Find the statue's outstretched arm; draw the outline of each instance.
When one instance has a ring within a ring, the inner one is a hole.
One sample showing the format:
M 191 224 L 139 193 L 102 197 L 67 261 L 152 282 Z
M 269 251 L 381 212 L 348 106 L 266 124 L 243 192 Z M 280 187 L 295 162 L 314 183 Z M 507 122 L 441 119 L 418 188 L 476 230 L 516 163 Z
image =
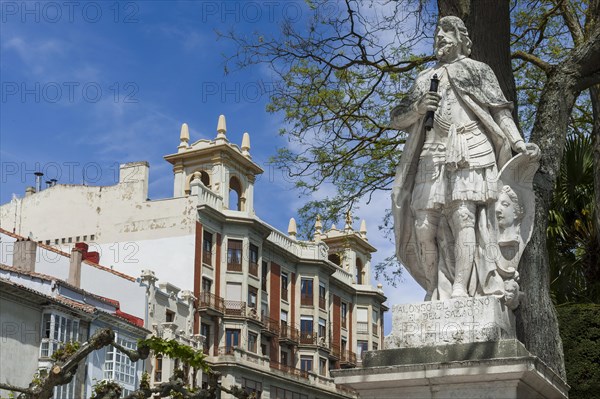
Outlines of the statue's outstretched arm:
M 513 150 L 518 153 L 526 151 L 525 143 L 518 130 L 514 121 L 511 113 L 508 108 L 497 108 L 492 110 L 492 115 L 495 121 L 505 134 L 508 139 Z

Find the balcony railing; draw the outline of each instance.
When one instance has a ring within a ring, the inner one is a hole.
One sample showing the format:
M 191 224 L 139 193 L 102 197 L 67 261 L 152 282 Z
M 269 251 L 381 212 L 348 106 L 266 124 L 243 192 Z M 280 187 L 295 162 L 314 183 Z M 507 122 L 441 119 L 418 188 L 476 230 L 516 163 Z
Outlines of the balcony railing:
M 313 295 L 311 294 L 301 294 L 301 305 L 306 306 L 313 306 Z
M 225 314 L 229 316 L 246 316 L 246 303 L 241 301 L 237 301 L 225 300 Z
M 280 330 L 279 321 L 276 320 L 269 317 L 265 315 L 262 315 L 261 320 L 265 327 L 265 329 L 275 335 L 279 335 Z
M 330 345 L 331 353 L 330 351 L 331 356 L 339 359 L 340 357 L 341 359 L 341 349 L 339 344 L 331 343 Z
M 258 264 L 256 263 L 250 262 L 249 265 L 249 274 L 254 275 L 252 276 L 258 277 L 258 270 L 259 272 Z
M 356 354 L 353 352 L 349 350 L 343 350 L 345 351 L 341 351 L 341 355 L 340 362 L 349 365 L 356 365 Z
M 326 298 L 320 297 L 319 298 L 319 308 L 325 310 L 326 310 Z
M 360 333 L 368 333 L 368 322 L 357 322 L 357 332 Z
M 309 377 L 308 372 L 304 371 L 305 370 L 298 369 L 292 366 L 285 365 L 275 361 L 271 361 L 270 363 L 270 367 L 274 369 L 279 370 L 287 374 L 295 375 L 295 376 L 308 379 Z
M 317 337 L 316 333 L 312 332 L 301 332 L 300 335 L 300 344 L 307 345 L 316 345 L 317 343 Z
M 286 289 L 282 289 L 281 292 L 281 299 L 287 301 L 288 301 L 288 290 Z
M 223 314 L 225 310 L 225 303 L 224 299 L 209 292 L 200 292 L 199 299 L 199 304 L 200 308 L 206 308 L 213 309 Z
M 284 340 L 284 339 L 292 341 L 297 343 L 299 339 L 299 332 L 297 328 L 292 327 L 285 324 L 280 325 L 280 340 Z
M 235 346 L 226 346 L 224 347 L 219 347 L 218 350 L 218 355 L 220 356 L 229 355 L 233 355 L 236 348 Z

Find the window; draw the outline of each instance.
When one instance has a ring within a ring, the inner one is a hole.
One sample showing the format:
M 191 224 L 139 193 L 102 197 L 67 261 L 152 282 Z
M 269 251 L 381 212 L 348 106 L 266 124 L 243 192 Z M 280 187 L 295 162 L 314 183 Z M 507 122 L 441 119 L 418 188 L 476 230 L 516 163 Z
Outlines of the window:
M 301 333 L 304 335 L 313 333 L 313 316 L 308 316 L 302 315 L 301 318 Z
M 358 307 L 357 310 L 357 332 L 360 333 L 368 333 L 368 308 L 364 307 Z
M 228 240 L 227 259 L 227 271 L 233 271 L 242 272 L 242 251 L 243 245 L 241 240 Z
M 288 316 L 288 312 L 283 310 L 282 309 L 280 316 L 281 323 L 282 329 L 285 329 L 287 326 Z
M 331 254 L 328 256 L 328 260 L 335 264 L 339 266 L 341 266 L 341 257 L 338 255 L 340 254 Z
M 202 291 L 210 293 L 211 291 L 212 284 L 212 280 L 208 279 L 209 278 L 202 277 Z
M 203 352 L 208 355 L 210 348 L 210 339 L 211 341 L 210 332 L 210 325 L 203 323 L 201 323 L 200 333 L 205 337 L 203 344 Z
M 318 333 L 319 338 L 326 338 L 326 320 L 322 318 L 319 318 L 319 322 Z
M 233 353 L 233 349 L 240 346 L 239 345 L 240 331 L 239 329 L 226 329 L 226 353 L 228 354 Z
M 213 235 L 207 231 L 203 231 L 203 253 L 202 257 L 203 261 L 206 265 L 212 265 L 212 253 Z
M 256 309 L 257 307 L 257 294 L 258 290 L 254 287 L 249 286 L 248 289 L 248 307 Z
M 104 366 L 104 378 L 108 380 L 113 380 L 128 385 L 126 388 L 130 388 L 133 389 L 136 382 L 136 364 L 131 361 L 125 354 L 111 346 L 107 347 L 107 348 Z M 137 348 L 136 342 L 118 335 L 116 338 L 116 342 L 126 348 L 134 350 Z
M 313 357 L 311 356 L 306 356 L 302 355 L 301 358 L 301 370 L 308 372 L 310 372 L 312 371 L 313 361 Z
M 281 276 L 281 299 L 287 301 L 288 299 L 288 288 L 287 290 L 288 284 L 288 274 L 282 271 Z
M 42 317 L 42 337 L 40 349 L 40 357 L 50 357 L 59 348 L 61 343 L 66 343 L 72 341 L 78 341 L 79 337 L 79 320 L 69 318 L 60 314 L 44 313 Z
M 268 270 L 268 266 L 267 262 L 262 262 L 261 277 L 261 287 L 263 291 L 267 291 L 267 282 Z
M 327 372 L 327 359 L 321 357 L 320 359 L 319 357 L 319 374 L 323 376 L 325 376 Z
M 271 395 L 270 397 L 274 399 L 308 399 L 307 395 L 291 391 L 283 388 L 277 387 L 272 385 L 271 388 Z
M 243 207 L 242 188 L 240 181 L 236 176 L 231 176 L 229 184 L 229 209 L 237 211 L 244 211 Z
M 326 310 L 326 288 L 325 284 L 321 282 L 319 285 L 319 308 L 325 310 Z
M 341 351 L 344 352 L 347 350 L 347 340 L 345 337 L 341 339 Z
M 377 310 L 373 308 L 372 313 L 372 332 L 374 335 L 378 335 L 379 333 L 378 325 L 379 315 Z
M 308 306 L 312 306 L 313 304 L 313 279 L 303 278 L 301 280 L 301 305 Z
M 257 334 L 250 332 L 248 334 L 248 351 L 250 351 L 256 353 L 257 351 L 257 338 L 258 338 Z
M 175 318 L 175 314 L 173 311 L 167 310 L 166 309 L 165 320 L 168 323 L 174 322 Z
M 254 398 L 259 399 L 261 398 L 262 390 L 262 383 L 260 382 L 244 378 L 242 380 L 242 385 L 245 392 L 251 396 L 254 394 Z
M 356 283 L 359 284 L 364 284 L 364 278 L 363 265 L 361 260 L 357 258 L 356 263 Z
M 244 303 L 242 301 L 242 283 L 229 283 L 229 281 L 226 285 L 225 310 L 228 315 L 237 316 L 243 316 L 244 307 Z
M 374 351 L 378 350 L 378 344 L 375 342 L 373 342 L 373 349 Z
M 347 310 L 348 306 L 347 303 L 343 302 L 341 304 L 341 323 L 343 328 L 347 328 Z
M 155 382 L 161 382 L 162 380 L 162 363 L 163 359 L 162 355 L 157 355 L 155 359 L 154 378 Z
M 256 245 L 250 244 L 249 249 L 249 273 L 254 276 L 258 277 L 258 248 Z
M 284 365 L 288 365 L 288 353 L 284 350 L 282 349 L 280 352 L 280 363 Z
M 79 395 L 75 395 L 76 378 L 73 378 L 71 382 L 67 384 L 58 386 L 54 388 L 54 392 L 53 399 L 71 399 Z
M 368 351 L 368 341 L 360 340 L 359 340 L 357 342 L 357 356 L 361 359 L 363 359 L 364 355 L 365 352 Z

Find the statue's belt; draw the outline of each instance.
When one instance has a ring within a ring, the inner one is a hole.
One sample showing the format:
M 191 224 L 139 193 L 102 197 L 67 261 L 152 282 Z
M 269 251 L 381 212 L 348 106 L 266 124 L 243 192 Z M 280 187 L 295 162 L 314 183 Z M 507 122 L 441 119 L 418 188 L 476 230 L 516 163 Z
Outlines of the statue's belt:
M 469 166 L 470 159 L 466 133 L 474 132 L 479 129 L 479 123 L 476 121 L 472 121 L 465 124 L 458 124 L 450 123 L 440 118 L 435 118 L 434 122 L 437 128 L 448 133 L 448 138 L 446 152 L 446 165 L 451 170 L 461 168 L 468 168 Z

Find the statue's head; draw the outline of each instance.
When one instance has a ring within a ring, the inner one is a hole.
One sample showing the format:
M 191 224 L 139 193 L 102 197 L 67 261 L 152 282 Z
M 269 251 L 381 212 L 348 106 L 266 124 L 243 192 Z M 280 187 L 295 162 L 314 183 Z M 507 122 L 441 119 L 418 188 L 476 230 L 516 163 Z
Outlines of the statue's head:
M 524 211 L 514 190 L 509 185 L 504 185 L 501 190 L 496 205 L 495 211 L 498 222 L 498 226 L 503 229 L 520 223 L 524 215 Z
M 469 37 L 467 29 L 464 23 L 460 18 L 453 16 L 446 16 L 439 20 L 434 39 L 434 47 L 436 58 L 441 61 L 451 61 L 455 59 L 459 56 L 469 56 L 471 52 L 472 42 Z

